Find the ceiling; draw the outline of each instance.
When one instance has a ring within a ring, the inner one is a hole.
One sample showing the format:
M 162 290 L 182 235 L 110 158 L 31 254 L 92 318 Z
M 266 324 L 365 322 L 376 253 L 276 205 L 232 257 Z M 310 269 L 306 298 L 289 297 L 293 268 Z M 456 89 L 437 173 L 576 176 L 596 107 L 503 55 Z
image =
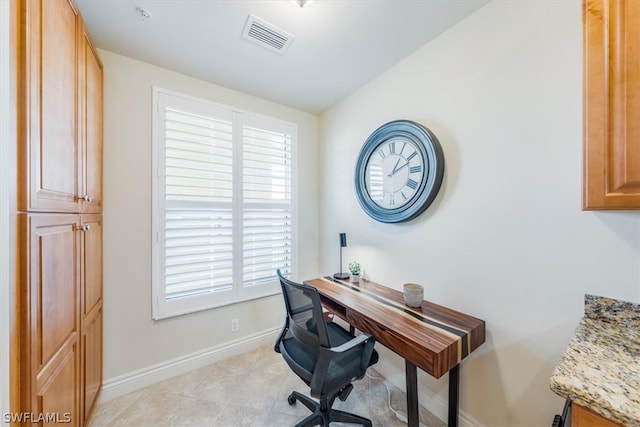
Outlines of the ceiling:
M 88 28 L 97 47 L 278 103 L 315 114 L 321 113 L 484 5 L 490 0 L 317 0 L 301 8 L 291 0 L 76 0 Z M 283 55 L 251 43 L 241 36 L 250 13 L 295 37 Z M 136 8 L 144 9 L 151 17 L 143 20 Z

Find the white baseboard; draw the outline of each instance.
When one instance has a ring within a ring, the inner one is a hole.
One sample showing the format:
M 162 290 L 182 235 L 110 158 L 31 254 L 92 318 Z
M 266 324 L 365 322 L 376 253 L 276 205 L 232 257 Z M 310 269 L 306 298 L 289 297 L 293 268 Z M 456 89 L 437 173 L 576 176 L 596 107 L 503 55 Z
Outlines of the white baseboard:
M 448 417 L 448 401 L 447 401 L 422 384 L 418 383 L 418 399 L 420 404 L 425 408 L 442 420 L 446 421 Z M 399 369 L 382 357 L 374 368 L 379 373 L 396 387 L 406 392 L 406 383 L 404 371 Z M 462 410 L 459 410 L 459 427 L 482 427 L 482 424 L 475 420 Z
M 105 380 L 98 400 L 99 404 L 138 390 L 158 382 L 168 379 L 245 352 L 253 350 L 264 344 L 273 343 L 282 328 L 278 327 L 245 337 L 241 339 L 229 342 L 170 360 Z

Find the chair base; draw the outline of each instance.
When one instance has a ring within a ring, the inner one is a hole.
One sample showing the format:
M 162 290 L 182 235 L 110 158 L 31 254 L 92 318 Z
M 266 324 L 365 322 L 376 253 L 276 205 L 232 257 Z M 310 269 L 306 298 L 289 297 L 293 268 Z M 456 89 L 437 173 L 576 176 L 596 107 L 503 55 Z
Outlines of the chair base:
M 321 402 L 317 402 L 309 397 L 294 390 L 288 398 L 288 403 L 292 405 L 299 401 L 312 411 L 312 414 L 298 423 L 295 427 L 310 427 L 319 425 L 323 427 L 329 427 L 331 422 L 339 422 L 356 424 L 368 427 L 372 427 L 372 422 L 366 418 L 339 410 L 331 408 L 336 396 L 330 398 L 324 398 Z

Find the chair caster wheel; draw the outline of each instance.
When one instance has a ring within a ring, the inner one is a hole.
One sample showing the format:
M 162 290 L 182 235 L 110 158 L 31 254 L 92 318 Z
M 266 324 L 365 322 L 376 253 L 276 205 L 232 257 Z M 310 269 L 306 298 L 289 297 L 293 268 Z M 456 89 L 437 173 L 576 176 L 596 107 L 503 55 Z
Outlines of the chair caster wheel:
M 287 399 L 289 405 L 294 405 L 296 403 L 296 399 L 293 395 L 289 395 Z

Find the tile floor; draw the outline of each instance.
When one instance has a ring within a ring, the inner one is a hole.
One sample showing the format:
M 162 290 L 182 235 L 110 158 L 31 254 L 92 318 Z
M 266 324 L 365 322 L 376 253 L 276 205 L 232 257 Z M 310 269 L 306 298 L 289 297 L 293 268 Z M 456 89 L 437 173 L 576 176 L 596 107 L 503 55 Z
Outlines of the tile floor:
M 310 413 L 301 403 L 291 406 L 287 404 L 287 397 L 293 389 L 308 395 L 308 388 L 288 367 L 280 355 L 274 352 L 272 346 L 266 345 L 257 349 L 164 381 L 121 397 L 100 404 L 95 408 L 89 427 L 201 426 L 230 427 L 252 426 L 278 427 L 293 426 Z M 407 425 L 399 419 L 389 407 L 406 412 L 405 394 L 383 378 L 371 367 L 366 377 L 354 383 L 354 390 L 345 402 L 336 400 L 335 407 L 370 418 L 375 426 L 394 427 Z M 431 427 L 441 427 L 447 425 L 421 406 L 420 411 L 421 424 Z

